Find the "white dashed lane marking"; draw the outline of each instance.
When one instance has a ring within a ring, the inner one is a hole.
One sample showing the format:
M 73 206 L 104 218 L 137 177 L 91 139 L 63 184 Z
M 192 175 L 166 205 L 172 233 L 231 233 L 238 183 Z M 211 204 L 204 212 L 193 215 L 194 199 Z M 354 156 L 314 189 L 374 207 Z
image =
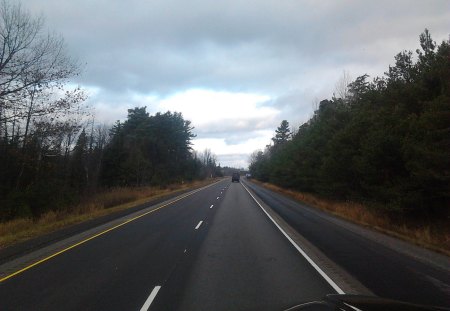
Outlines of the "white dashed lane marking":
M 203 221 L 200 221 L 195 228 L 195 230 L 198 230 L 201 225 L 202 225 Z
M 152 291 L 149 296 L 140 310 L 141 311 L 147 311 L 149 308 L 151 304 L 155 298 L 158 292 L 161 288 L 161 286 L 155 286 L 155 287 Z

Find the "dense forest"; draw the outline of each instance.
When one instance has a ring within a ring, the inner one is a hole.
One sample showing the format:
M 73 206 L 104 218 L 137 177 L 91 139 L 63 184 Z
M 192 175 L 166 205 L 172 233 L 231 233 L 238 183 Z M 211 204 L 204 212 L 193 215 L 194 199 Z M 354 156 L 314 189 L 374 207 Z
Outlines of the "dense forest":
M 425 30 L 420 36 L 421 49 L 417 49 L 415 54 L 410 51 L 402 51 L 395 56 L 395 64 L 389 67 L 385 75 L 369 81 L 367 74 L 358 77 L 331 99 L 322 100 L 311 119 L 292 133 L 285 119 L 278 128 L 271 144 L 263 151 L 257 151 L 252 154 L 250 168 L 252 175 L 259 180 L 299 191 L 314 193 L 333 199 L 361 202 L 371 207 L 401 215 L 427 215 L 431 216 L 448 215 L 450 204 L 450 49 L 449 42 L 445 41 L 438 45 L 432 40 L 429 30 Z
M 63 38 L 45 30 L 43 18 L 32 16 L 19 5 L 3 1 L 0 11 L 0 221 L 21 217 L 37 217 L 50 210 L 67 209 L 95 193 L 116 187 L 166 186 L 170 184 L 220 175 L 222 171 L 214 154 L 209 149 L 200 154 L 192 150 L 193 126 L 178 112 L 149 114 L 144 107 L 129 108 L 127 119 L 112 126 L 95 123 L 95 112 L 85 104 L 87 96 L 83 89 L 73 86 L 73 79 L 81 73 L 83 65 L 69 56 Z M 278 128 L 271 144 L 263 151 L 252 154 L 250 169 L 255 178 L 284 187 L 318 194 L 335 199 L 359 201 L 373 207 L 406 215 L 441 215 L 448 212 L 450 204 L 450 42 L 435 43 L 427 29 L 420 36 L 420 47 L 416 52 L 403 51 L 395 56 L 395 62 L 383 76 L 369 81 L 367 75 L 360 76 L 340 90 L 333 98 L 321 101 L 312 118 L 292 133 L 285 119 Z
M 215 175 L 217 166 L 215 156 L 207 149 L 200 155 L 190 149 L 191 140 L 194 136 L 190 121 L 184 120 L 181 114 L 168 112 L 149 116 L 145 107 L 128 110 L 128 118 L 124 123 L 117 122 L 110 131 L 111 140 L 104 150 L 102 165 L 95 165 L 101 167 L 100 178 L 102 185 L 109 186 L 131 186 L 154 185 L 164 186 L 171 183 L 203 178 L 207 176 Z M 82 184 L 87 183 L 83 179 Z
M 86 96 L 85 92 L 69 83 L 81 72 L 79 62 L 70 57 L 60 36 L 45 32 L 43 19 L 33 17 L 19 5 L 4 1 L 0 8 L 0 221 L 21 217 L 38 217 L 47 211 L 71 208 L 84 198 L 104 189 L 121 186 L 132 187 L 149 185 L 163 187 L 171 183 L 214 176 L 220 172 L 215 155 L 208 150 L 198 154 L 191 149 L 191 140 L 194 136 L 190 122 L 184 119 L 180 113 L 165 112 L 149 116 L 145 107 L 129 109 L 127 120 L 117 123 L 112 127 L 96 123 L 93 111 L 85 104 Z

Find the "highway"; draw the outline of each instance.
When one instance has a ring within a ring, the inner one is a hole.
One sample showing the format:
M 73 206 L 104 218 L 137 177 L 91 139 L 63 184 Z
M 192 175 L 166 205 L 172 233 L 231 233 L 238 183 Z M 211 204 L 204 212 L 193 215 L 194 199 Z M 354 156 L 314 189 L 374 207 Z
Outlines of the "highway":
M 446 256 L 437 254 L 401 241 L 366 229 L 360 226 L 354 225 L 331 216 L 327 213 L 321 212 L 294 201 L 282 195 L 273 192 L 254 184 L 249 184 L 248 187 L 254 190 L 260 200 L 266 203 L 303 237 L 315 246 L 321 253 L 335 264 L 341 267 L 373 294 L 381 297 L 429 305 L 450 306 L 450 259 Z
M 15 260 L 17 273 L 5 272 L 4 265 L 0 267 L 0 310 L 280 310 L 302 302 L 320 299 L 326 294 L 348 292 L 347 288 L 359 289 L 363 292 L 422 303 L 441 305 L 449 304 L 450 272 L 445 268 L 429 264 L 369 239 L 309 208 L 251 183 L 233 183 L 227 178 L 210 186 L 191 192 L 153 206 L 103 227 L 98 231 L 63 246 L 55 247 L 52 253 L 36 257 L 33 262 L 41 261 L 33 265 L 28 261 Z M 293 230 L 313 244 L 316 252 L 315 256 L 308 257 L 308 247 L 296 244 L 297 238 L 288 239 L 284 233 Z M 270 208 L 278 213 L 288 225 L 278 227 L 264 209 Z M 321 269 L 322 260 L 316 261 L 317 256 L 326 258 L 336 266 L 334 274 L 330 268 Z

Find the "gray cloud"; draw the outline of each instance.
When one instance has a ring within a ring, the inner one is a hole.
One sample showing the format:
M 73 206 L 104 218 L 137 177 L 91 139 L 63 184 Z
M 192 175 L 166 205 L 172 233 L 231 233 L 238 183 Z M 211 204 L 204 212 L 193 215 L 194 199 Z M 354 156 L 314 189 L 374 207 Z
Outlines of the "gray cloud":
M 381 75 L 393 61 L 393 56 L 402 50 L 415 50 L 418 46 L 418 36 L 427 26 L 436 41 L 448 39 L 450 14 L 447 0 L 413 1 L 400 0 L 364 1 L 349 0 L 341 1 L 324 1 L 306 0 L 298 1 L 262 0 L 252 1 L 160 0 L 150 1 L 140 0 L 122 1 L 100 0 L 27 0 L 22 4 L 33 13 L 45 15 L 48 28 L 61 33 L 65 38 L 70 52 L 87 64 L 84 74 L 75 81 L 83 86 L 97 90 L 91 101 L 101 112 L 99 119 L 117 118 L 122 106 L 124 119 L 127 109 L 141 104 L 140 95 L 165 98 L 174 93 L 194 88 L 220 91 L 262 94 L 270 96 L 271 100 L 259 105 L 273 107 L 281 112 L 275 119 L 261 120 L 248 116 L 242 117 L 243 127 L 217 121 L 196 128 L 199 138 L 225 137 L 228 144 L 251 137 L 259 129 L 275 129 L 282 119 L 287 119 L 294 125 L 304 122 L 311 116 L 314 101 L 331 97 L 335 83 L 345 69 L 354 77 L 367 73 L 372 76 Z
M 62 32 L 71 48 L 89 65 L 82 82 L 112 90 L 134 89 L 143 92 L 169 92 L 182 88 L 204 86 L 212 88 L 279 91 L 285 81 L 296 77 L 308 68 L 317 68 L 336 65 L 348 67 L 355 63 L 366 64 L 371 62 L 384 67 L 400 49 L 416 47 L 418 34 L 426 27 L 442 38 L 449 17 L 447 1 L 416 2 L 406 1 L 381 1 L 373 2 L 347 1 L 318 3 L 314 1 L 232 1 L 211 3 L 207 1 L 68 1 L 28 0 L 26 5 L 37 11 L 42 11 L 50 25 Z
M 233 154 L 225 154 L 219 155 L 217 160 L 221 165 L 222 166 L 228 166 L 238 168 L 247 168 L 248 166 L 249 154 L 235 153 Z

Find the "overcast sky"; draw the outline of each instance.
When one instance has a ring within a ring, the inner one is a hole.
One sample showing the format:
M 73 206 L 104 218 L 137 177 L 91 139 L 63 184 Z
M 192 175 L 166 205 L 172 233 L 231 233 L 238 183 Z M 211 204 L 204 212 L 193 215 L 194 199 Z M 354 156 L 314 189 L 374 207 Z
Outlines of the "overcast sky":
M 394 55 L 403 50 L 414 50 L 419 47 L 419 35 L 427 27 L 438 44 L 450 36 L 450 2 L 446 0 L 394 1 L 245 0 L 240 1 L 190 0 L 25 0 L 21 3 L 33 14 L 42 14 L 46 20 L 46 27 L 64 36 L 70 54 L 86 64 L 82 75 L 74 81 L 88 91 L 90 104 L 95 107 L 97 121 L 109 123 L 126 119 L 127 109 L 144 105 L 151 114 L 168 110 L 182 112 L 185 119 L 191 120 L 195 128 L 194 148 L 201 151 L 209 147 L 217 156 L 222 166 L 247 167 L 250 153 L 267 145 L 281 121 L 285 119 L 297 127 L 309 119 L 314 110 L 314 103 L 332 96 L 336 83 L 345 71 L 353 78 L 366 73 L 373 77 L 382 75 L 393 62 Z

